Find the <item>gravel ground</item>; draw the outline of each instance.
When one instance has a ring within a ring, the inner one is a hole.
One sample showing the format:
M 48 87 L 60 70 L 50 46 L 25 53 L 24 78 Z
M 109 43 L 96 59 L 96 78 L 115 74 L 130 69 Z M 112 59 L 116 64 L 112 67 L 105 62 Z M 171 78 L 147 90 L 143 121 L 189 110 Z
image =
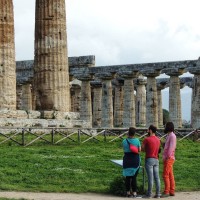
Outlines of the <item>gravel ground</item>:
M 0 193 L 0 197 L 11 198 L 17 198 L 15 199 L 24 198 L 30 200 L 106 200 L 104 199 L 113 200 L 123 200 L 127 198 L 123 197 L 119 197 L 107 195 L 100 194 L 86 193 L 82 194 L 66 193 L 43 193 L 23 192 L 9 192 L 1 191 Z M 200 191 L 196 191 L 198 192 L 180 192 L 176 193 L 176 196 L 172 197 L 165 198 L 165 199 L 174 200 L 200 200 Z

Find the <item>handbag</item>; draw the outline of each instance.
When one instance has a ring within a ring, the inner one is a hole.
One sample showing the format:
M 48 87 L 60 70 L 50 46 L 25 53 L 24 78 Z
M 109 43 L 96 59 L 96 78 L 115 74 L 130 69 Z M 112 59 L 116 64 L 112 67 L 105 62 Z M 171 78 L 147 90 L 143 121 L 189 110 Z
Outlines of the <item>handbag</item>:
M 139 153 L 138 148 L 138 147 L 132 144 L 127 140 L 129 139 L 126 139 L 127 143 L 129 144 L 129 148 L 131 152 L 138 154 Z

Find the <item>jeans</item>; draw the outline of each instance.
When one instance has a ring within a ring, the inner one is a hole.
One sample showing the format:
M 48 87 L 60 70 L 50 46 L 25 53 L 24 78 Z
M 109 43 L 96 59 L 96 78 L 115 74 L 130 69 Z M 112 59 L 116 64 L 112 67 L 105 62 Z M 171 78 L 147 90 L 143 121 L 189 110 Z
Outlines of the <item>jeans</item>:
M 165 188 L 164 193 L 167 194 L 174 194 L 175 192 L 175 182 L 174 178 L 173 169 L 174 160 L 172 159 L 168 159 L 164 161 L 163 177 L 164 182 L 165 184 Z
M 160 197 L 160 186 L 159 169 L 159 160 L 154 158 L 147 158 L 145 161 L 145 168 L 147 173 L 148 181 L 148 190 L 147 195 L 150 196 L 152 195 L 153 182 L 155 181 L 156 189 L 156 195 L 159 195 Z

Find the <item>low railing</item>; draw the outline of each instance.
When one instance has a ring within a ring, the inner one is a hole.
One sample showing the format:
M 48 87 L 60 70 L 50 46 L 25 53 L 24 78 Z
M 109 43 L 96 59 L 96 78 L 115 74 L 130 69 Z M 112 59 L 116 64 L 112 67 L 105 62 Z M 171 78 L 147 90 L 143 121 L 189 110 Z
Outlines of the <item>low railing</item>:
M 40 140 L 48 144 L 57 145 L 65 140 L 69 140 L 76 143 L 85 143 L 92 140 L 96 142 L 104 141 L 105 142 L 113 142 L 120 139 L 121 141 L 127 135 L 128 129 L 122 128 L 107 129 L 83 128 L 68 128 L 62 127 L 64 128 L 50 127 L 46 128 L 36 127 L 25 127 L 19 128 L 9 127 L 0 128 L 0 145 L 7 142 L 12 142 L 18 145 L 26 147 Z M 200 141 L 200 130 L 184 129 L 177 129 L 175 132 L 177 136 L 179 141 L 190 137 L 191 138 L 196 141 Z M 137 128 L 137 131 L 136 135 L 139 139 L 143 139 L 147 134 L 146 128 Z M 156 135 L 162 139 L 168 135 L 163 133 L 163 129 L 159 129 Z

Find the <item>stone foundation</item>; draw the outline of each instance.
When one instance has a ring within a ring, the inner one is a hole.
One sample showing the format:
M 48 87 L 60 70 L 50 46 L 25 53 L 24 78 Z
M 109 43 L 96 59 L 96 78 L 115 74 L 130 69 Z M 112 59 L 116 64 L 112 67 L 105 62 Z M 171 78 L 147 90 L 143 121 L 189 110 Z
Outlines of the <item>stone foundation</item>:
M 8 110 L 0 110 L 0 127 L 10 127 L 16 128 L 29 127 L 41 127 L 43 128 L 52 127 L 81 128 L 91 128 L 89 122 L 82 120 L 80 120 L 80 114 L 75 112 L 68 112 L 48 111 L 40 111 L 42 112 L 36 111 L 28 111 L 18 110 L 14 111 Z

